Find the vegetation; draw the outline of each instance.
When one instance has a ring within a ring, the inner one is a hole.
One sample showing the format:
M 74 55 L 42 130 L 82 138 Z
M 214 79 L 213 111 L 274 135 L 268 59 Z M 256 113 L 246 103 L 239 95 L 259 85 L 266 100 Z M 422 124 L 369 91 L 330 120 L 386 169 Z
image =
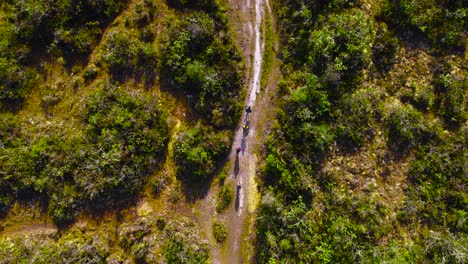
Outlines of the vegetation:
M 201 233 L 198 226 L 176 212 L 185 201 L 181 197 L 194 191 L 204 193 L 226 160 L 242 110 L 244 69 L 238 49 L 231 36 L 225 11 L 215 0 L 123 0 L 38 0 L 6 1 L 0 3 L 0 263 L 105 263 L 208 263 L 210 249 L 205 237 L 212 235 L 220 245 L 228 238 L 228 225 L 216 220 L 207 232 Z M 467 5 L 461 0 L 434 0 L 326 1 L 282 0 L 271 3 L 278 20 L 269 19 L 265 23 L 265 50 L 262 85 L 275 64 L 273 56 L 282 57 L 282 76 L 279 84 L 278 107 L 262 156 L 260 189 L 262 197 L 255 220 L 255 263 L 465 263 L 467 258 L 467 213 L 468 203 L 466 163 L 467 99 L 466 37 Z M 233 204 L 235 187 L 224 183 L 227 174 L 224 170 L 218 178 L 220 184 L 216 199 L 216 213 L 222 213 Z M 273 21 L 280 33 L 280 50 L 276 51 Z M 43 227 L 42 223 L 51 221 L 58 227 Z
M 195 183 L 205 182 L 211 178 L 216 168 L 216 162 L 225 157 L 229 150 L 232 136 L 230 132 L 226 131 L 217 133 L 211 127 L 198 124 L 197 126 L 179 135 L 174 147 L 174 157 L 177 168 L 177 176 L 184 181 L 190 183 L 190 182 Z
M 56 224 L 63 224 L 72 220 L 78 211 L 87 208 L 99 209 L 124 202 L 136 194 L 143 185 L 146 178 L 164 158 L 168 135 L 168 129 L 164 114 L 157 103 L 153 100 L 132 95 L 107 84 L 103 88 L 99 88 L 87 97 L 83 120 L 86 127 L 81 137 L 66 139 L 53 134 L 32 138 L 18 133 L 16 139 L 1 149 L 2 155 L 1 169 L 2 173 L 2 187 L 4 191 L 2 210 L 6 210 L 14 199 L 32 195 L 42 197 L 49 201 L 49 211 Z M 11 132 L 15 131 L 14 123 L 10 120 L 2 120 Z
M 217 197 L 216 206 L 216 210 L 219 214 L 225 210 L 230 207 L 233 201 L 234 197 L 234 189 L 232 185 L 231 184 L 227 184 L 220 187 Z
M 463 263 L 467 251 L 462 245 L 466 240 L 466 229 L 463 224 L 466 218 L 466 166 L 462 156 L 466 127 L 466 69 L 463 65 L 463 41 L 466 7 L 459 1 L 382 1 L 368 5 L 358 1 L 312 1 L 289 0 L 276 2 L 275 9 L 283 36 L 283 53 L 282 78 L 280 82 L 281 97 L 276 122 L 266 146 L 265 161 L 262 174 L 263 182 L 262 198 L 256 224 L 256 263 L 335 263 L 428 262 Z M 451 59 L 443 53 L 451 53 Z
M 163 51 L 162 66 L 168 79 L 186 95 L 188 103 L 215 128 L 233 128 L 240 117 L 242 100 L 240 94 L 242 71 L 240 65 L 240 57 L 231 39 L 227 34 L 227 28 L 224 16 L 220 12 L 215 16 L 202 12 L 195 12 L 173 28 L 166 47 Z
M 29 1 L 6 1 L 3 5 L 4 14 L 6 19 L 2 19 L 0 23 L 0 58 L 0 101 L 4 103 L 21 101 L 31 89 L 37 77 L 37 73 L 33 68 L 36 57 L 50 55 L 59 58 L 67 64 L 72 65 L 77 61 L 81 61 L 88 56 L 92 49 L 98 42 L 102 34 L 104 26 L 119 13 L 126 4 L 126 1 L 107 0 L 98 2 L 89 0 L 72 1 L 68 0 L 58 2 L 49 0 Z M 6 104 L 10 110 L 12 106 Z
M 156 196 L 172 187 L 169 201 L 182 201 L 181 180 L 184 187 L 208 185 L 229 150 L 234 128 L 240 116 L 243 97 L 241 90 L 243 70 L 240 55 L 230 36 L 226 16 L 214 1 L 156 1 L 152 0 L 120 1 L 111 0 L 99 1 L 82 0 L 76 1 L 7 1 L 0 3 L 0 262 L 13 263 L 29 262 L 138 263 L 207 263 L 209 248 L 199 232 L 198 227 L 181 216 L 171 217 L 161 216 L 163 209 L 156 215 L 144 216 L 153 209 L 153 204 L 138 210 L 138 217 L 128 211 L 147 190 L 156 195 L 147 199 L 167 199 L 165 195 Z M 53 222 L 61 232 L 56 232 L 35 224 L 39 217 L 41 222 Z M 9 231 L 23 224 L 27 225 L 26 238 Z M 16 220 L 15 214 L 24 207 L 35 211 L 32 215 L 22 214 Z M 110 229 L 107 219 L 113 217 Z M 175 143 L 168 146 L 173 137 Z
M 225 223 L 221 222 L 215 222 L 213 225 L 212 230 L 213 236 L 216 240 L 219 243 L 223 243 L 227 237 L 228 233 L 227 227 L 226 227 Z
M 21 263 L 25 262 L 44 263 L 72 262 L 95 263 L 120 262 L 151 263 L 159 262 L 176 263 L 207 263 L 208 257 L 207 242 L 202 240 L 198 228 L 179 215 L 174 215 L 166 217 L 167 222 L 163 228 L 159 228 L 154 213 L 136 220 L 128 219 L 123 223 L 109 228 L 96 230 L 92 228 L 74 229 L 56 238 L 39 234 L 20 236 L 9 238 L 0 237 L 0 257 L 3 263 Z M 126 252 L 124 255 L 115 252 Z M 115 235 L 109 235 L 115 232 Z

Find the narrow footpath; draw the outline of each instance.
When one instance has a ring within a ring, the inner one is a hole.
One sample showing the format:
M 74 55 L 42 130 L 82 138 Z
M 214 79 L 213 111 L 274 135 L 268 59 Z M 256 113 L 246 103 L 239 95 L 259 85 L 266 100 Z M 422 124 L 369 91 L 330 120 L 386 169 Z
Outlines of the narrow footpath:
M 249 32 L 251 40 L 253 40 L 253 54 L 251 54 L 250 67 L 251 75 L 248 83 L 249 87 L 245 104 L 245 107 L 251 107 L 252 112 L 244 111 L 238 130 L 236 132 L 230 156 L 231 164 L 233 164 L 230 175 L 230 179 L 235 183 L 235 197 L 233 210 L 229 211 L 226 221 L 229 233 L 225 255 L 226 259 L 231 263 L 243 263 L 243 251 L 248 249 L 244 247 L 252 241 L 243 241 L 249 238 L 247 218 L 249 214 L 254 213 L 257 201 L 257 190 L 255 182 L 256 165 L 257 165 L 256 145 L 257 141 L 258 113 L 261 109 L 257 107 L 257 97 L 262 97 L 260 84 L 262 69 L 264 46 L 264 38 L 261 31 L 264 14 L 264 0 L 253 0 L 255 5 L 251 6 L 250 0 L 245 0 L 247 8 L 254 9 L 253 18 L 248 23 L 253 23 L 253 31 Z M 241 151 L 238 155 L 235 149 L 241 147 Z M 251 24 L 247 28 L 252 28 Z
M 271 106 L 270 101 L 275 89 L 270 87 L 276 87 L 278 74 L 267 81 L 266 87 L 261 87 L 263 61 L 265 48 L 265 16 L 268 15 L 271 19 L 271 10 L 268 0 L 229 0 L 230 8 L 229 16 L 231 24 L 237 35 L 236 40 L 243 54 L 246 66 L 246 96 L 243 109 L 250 107 L 252 111 L 244 111 L 235 133 L 234 139 L 228 159 L 230 164 L 228 177 L 225 182 L 234 188 L 234 201 L 231 207 L 221 214 L 217 214 L 215 209 L 218 187 L 213 186 L 198 208 L 200 213 L 198 220 L 207 237 L 210 241 L 211 248 L 210 255 L 210 262 L 217 264 L 230 264 L 247 263 L 252 261 L 255 211 L 260 199 L 255 179 L 257 168 L 257 154 L 261 143 L 265 138 L 266 131 L 264 122 L 270 118 Z M 222 244 L 217 243 L 211 235 L 213 221 L 224 221 L 228 230 L 227 240 Z M 241 151 L 237 154 L 239 147 Z

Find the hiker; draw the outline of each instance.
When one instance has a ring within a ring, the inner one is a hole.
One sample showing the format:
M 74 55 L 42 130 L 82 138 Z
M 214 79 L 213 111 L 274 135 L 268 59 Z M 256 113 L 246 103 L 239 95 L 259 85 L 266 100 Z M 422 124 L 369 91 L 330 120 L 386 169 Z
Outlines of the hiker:
M 242 147 L 237 147 L 236 149 L 236 153 L 237 155 L 242 151 Z
M 245 126 L 242 126 L 244 130 L 248 130 L 249 128 L 249 126 L 247 125 L 243 125 Z
M 247 106 L 246 108 L 246 112 L 249 113 L 253 112 L 252 111 L 251 106 Z
M 241 184 L 242 183 L 238 182 L 237 187 L 237 189 L 241 189 Z

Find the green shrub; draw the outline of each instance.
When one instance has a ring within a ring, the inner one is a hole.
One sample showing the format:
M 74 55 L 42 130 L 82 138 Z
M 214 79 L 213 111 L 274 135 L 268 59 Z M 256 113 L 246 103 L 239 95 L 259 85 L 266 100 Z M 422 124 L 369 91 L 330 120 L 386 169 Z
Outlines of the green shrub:
M 94 65 L 91 65 L 84 70 L 83 76 L 85 80 L 89 82 L 90 81 L 94 80 L 97 76 L 98 75 L 98 71 L 97 67 L 93 64 Z
M 468 88 L 468 80 L 465 78 L 461 78 L 459 79 L 455 78 L 449 74 L 442 74 L 436 78 L 435 82 L 436 90 L 438 91 L 440 99 L 439 112 L 445 119 L 448 123 L 453 124 L 462 124 L 467 120 L 468 116 L 466 105 L 467 104 L 466 91 Z
M 409 178 L 415 186 L 409 190 L 416 204 L 415 215 L 431 226 L 436 225 L 441 225 L 449 228 L 453 231 L 460 231 L 467 232 L 467 228 L 460 224 L 460 220 L 466 219 L 466 208 L 468 205 L 468 197 L 461 186 L 467 182 L 464 176 L 465 167 L 464 148 L 464 137 L 461 135 L 455 138 L 449 138 L 437 144 L 432 144 L 419 148 L 415 154 L 415 159 L 411 165 L 409 172 Z
M 136 60 L 137 75 L 145 78 L 145 83 L 150 84 L 154 82 L 157 76 L 156 72 L 158 64 L 158 56 L 156 48 L 151 44 L 142 44 L 139 48 L 137 52 L 137 62 Z
M 337 127 L 338 141 L 343 145 L 349 148 L 358 148 L 373 137 L 374 133 L 373 128 L 373 121 L 379 114 L 377 110 L 382 95 L 375 91 L 375 88 L 370 87 L 355 91 L 354 93 L 349 96 L 343 98 L 340 103 L 334 116 L 337 116 Z
M 372 58 L 374 65 L 376 65 L 377 69 L 381 71 L 388 71 L 392 66 L 395 60 L 397 52 L 399 48 L 399 42 L 397 38 L 392 36 L 391 32 L 388 31 L 386 24 L 381 23 L 378 27 L 376 37 L 372 48 L 373 50 Z
M 424 0 L 401 0 L 397 1 L 389 1 L 383 10 L 382 15 L 393 26 L 417 32 L 428 38 L 436 49 L 440 51 L 450 51 L 459 48 L 463 48 L 463 29 L 466 23 L 466 10 L 461 1 L 446 1 Z
M 168 4 L 173 7 L 182 9 L 183 8 L 190 8 L 201 9 L 208 12 L 215 12 L 219 9 L 218 8 L 214 0 L 168 0 Z
M 195 127 L 179 135 L 174 147 L 174 157 L 177 168 L 177 177 L 187 182 L 205 182 L 212 177 L 215 170 L 217 161 L 228 153 L 232 135 L 233 134 L 227 131 L 215 132 L 210 126 L 204 126 L 200 123 Z
M 228 235 L 228 231 L 226 226 L 225 223 L 221 222 L 214 222 L 212 226 L 212 232 L 213 236 L 216 240 L 219 243 L 223 243 L 226 239 Z
M 208 14 L 201 12 L 196 12 L 187 17 L 181 24 L 174 27 L 168 42 L 164 45 L 162 53 L 162 67 L 164 75 L 170 80 L 175 87 L 182 90 L 187 97 L 188 103 L 212 124 L 218 128 L 233 128 L 241 114 L 241 90 L 242 72 L 239 64 L 240 57 L 232 41 L 228 36 L 225 22 L 214 19 Z
M 179 233 L 176 233 L 168 239 L 164 246 L 164 255 L 168 263 L 189 264 L 208 263 L 209 254 L 208 248 L 206 244 L 200 244 L 195 242 L 190 245 L 185 237 Z
M 117 79 L 127 77 L 131 74 L 135 66 L 135 60 L 136 56 L 135 43 L 124 33 L 118 32 L 115 33 L 109 38 L 108 47 L 109 52 L 106 56 L 106 61 L 109 65 L 109 69 L 113 76 Z
M 221 186 L 220 188 L 217 197 L 216 207 L 216 211 L 219 213 L 223 212 L 226 209 L 231 205 L 234 198 L 234 190 L 233 192 L 234 187 L 230 184 L 229 184 Z
M 406 151 L 415 145 L 421 143 L 422 140 L 428 140 L 432 136 L 432 132 L 425 123 L 421 113 L 408 105 L 394 107 L 389 111 L 388 115 L 384 121 L 388 130 L 388 139 L 389 145 L 393 147 L 396 150 Z

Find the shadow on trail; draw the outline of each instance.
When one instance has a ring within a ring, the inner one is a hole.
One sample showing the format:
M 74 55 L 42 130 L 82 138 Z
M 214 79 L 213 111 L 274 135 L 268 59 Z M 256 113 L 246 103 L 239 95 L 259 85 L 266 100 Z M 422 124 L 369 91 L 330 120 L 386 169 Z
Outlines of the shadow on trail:
M 237 153 L 234 167 L 234 173 L 236 179 L 238 175 L 240 170 L 239 161 L 239 156 Z
M 236 213 L 239 209 L 240 203 L 240 192 L 241 186 L 237 186 L 236 189 L 236 194 L 235 207 Z

